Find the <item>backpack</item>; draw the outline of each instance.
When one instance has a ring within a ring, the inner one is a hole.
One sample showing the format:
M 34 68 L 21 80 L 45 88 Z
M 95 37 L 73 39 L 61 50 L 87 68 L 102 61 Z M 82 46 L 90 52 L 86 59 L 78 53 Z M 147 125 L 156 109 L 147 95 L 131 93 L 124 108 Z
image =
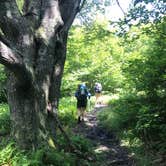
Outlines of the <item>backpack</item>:
M 95 86 L 95 92 L 99 92 L 99 94 L 102 90 L 102 85 L 99 83 L 98 82 Z
M 82 99 L 87 97 L 87 90 L 85 85 L 80 85 L 80 86 L 75 95 L 78 99 Z
M 86 87 L 83 85 L 81 85 L 80 88 L 80 94 L 82 95 L 86 95 Z

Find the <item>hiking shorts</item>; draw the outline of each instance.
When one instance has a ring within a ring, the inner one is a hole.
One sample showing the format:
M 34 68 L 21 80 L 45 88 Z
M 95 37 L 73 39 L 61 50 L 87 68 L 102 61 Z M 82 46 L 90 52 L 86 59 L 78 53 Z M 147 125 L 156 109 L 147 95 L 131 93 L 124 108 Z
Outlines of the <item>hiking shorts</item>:
M 95 93 L 101 93 L 101 91 L 99 90 L 95 90 Z
M 82 98 L 84 99 L 78 99 L 77 102 L 77 108 L 83 108 L 81 107 L 86 108 L 87 106 L 87 98 Z

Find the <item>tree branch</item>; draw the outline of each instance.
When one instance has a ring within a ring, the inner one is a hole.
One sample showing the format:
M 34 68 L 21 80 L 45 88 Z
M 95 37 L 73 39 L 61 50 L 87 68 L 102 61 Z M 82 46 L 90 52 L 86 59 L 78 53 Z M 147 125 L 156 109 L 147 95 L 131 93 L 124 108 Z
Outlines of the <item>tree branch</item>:
M 19 57 L 21 56 L 18 56 L 16 51 L 11 49 L 6 45 L 2 42 L 0 40 L 0 63 L 7 67 L 11 72 L 13 72 L 18 79 L 19 80 L 19 84 L 24 85 L 31 85 L 32 80 L 32 76 L 30 72 L 27 69 L 23 63 L 21 58 Z
M 125 13 L 118 0 L 116 0 L 116 2 L 119 7 L 124 15 L 125 15 Z
M 3 36 L 5 35 L 0 34 L 0 41 L 4 43 L 4 44 L 10 48 L 10 42 Z
M 86 0 L 82 0 L 81 5 L 80 3 L 79 11 L 78 11 L 79 13 L 84 6 L 86 1 Z
M 13 69 L 14 66 L 20 63 L 18 59 L 16 57 L 15 53 L 8 47 L 9 45 L 8 41 L 6 39 L 5 41 L 3 40 L 7 45 L 6 45 L 0 41 L 0 63 L 6 66 L 7 68 L 12 69 Z M 0 37 L 1 39 L 2 37 L 2 36 Z
M 80 10 L 80 7 L 81 0 L 69 0 L 71 1 L 67 1 L 61 4 L 60 5 L 61 12 L 62 18 L 64 22 L 63 29 L 62 27 L 61 31 L 68 31 L 73 22 L 75 17 Z M 83 4 L 84 6 L 85 1 L 84 3 L 85 0 L 83 0 L 81 7 Z M 71 2 L 74 1 L 76 2 Z
M 22 53 L 17 49 L 12 46 L 12 42 L 8 40 L 7 39 L 4 35 L 0 34 L 0 42 L 4 43 L 6 46 L 12 50 L 16 50 L 14 51 L 20 58 L 23 57 Z

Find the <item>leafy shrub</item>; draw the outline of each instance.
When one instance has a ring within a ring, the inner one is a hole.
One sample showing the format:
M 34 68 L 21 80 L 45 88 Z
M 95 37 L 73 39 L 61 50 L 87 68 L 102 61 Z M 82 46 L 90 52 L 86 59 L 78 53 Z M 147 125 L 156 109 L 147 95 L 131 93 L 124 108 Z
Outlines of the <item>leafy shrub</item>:
M 0 134 L 2 135 L 10 133 L 10 120 L 9 109 L 7 104 L 0 104 Z
M 90 146 L 91 144 L 85 139 L 80 137 L 76 137 L 72 136 L 71 139 L 74 145 L 78 148 L 77 150 L 79 151 L 79 155 L 74 152 L 70 152 L 66 151 L 63 149 L 56 149 L 48 147 L 43 147 L 34 152 L 30 152 L 22 151 L 16 146 L 14 141 L 10 140 L 6 140 L 5 137 L 0 144 L 0 165 L 5 165 L 19 166 L 17 165 L 24 166 L 48 166 L 52 165 L 57 166 L 74 166 L 78 164 L 87 166 L 89 162 L 86 158 L 91 154 L 92 154 Z M 63 140 L 62 138 L 61 141 Z
M 137 116 L 139 108 L 139 104 L 133 96 L 125 96 L 127 97 L 123 97 L 117 100 L 111 101 L 110 107 L 99 113 L 98 116 L 100 121 L 100 125 L 106 128 L 110 131 L 114 131 L 119 132 L 125 129 L 130 129 L 135 127 L 137 120 Z
M 15 142 L 11 140 L 9 140 L 3 139 L 2 143 L 0 145 L 0 150 L 1 148 L 0 155 L 0 165 L 4 165 L 7 164 L 5 165 L 19 166 L 17 165 L 29 166 L 30 161 L 29 160 L 28 156 L 22 151 L 21 151 L 15 146 Z
M 70 126 L 71 126 L 75 125 L 76 121 L 76 100 L 73 98 L 62 98 L 60 105 L 59 117 L 62 123 L 64 129 L 67 133 L 69 136 L 72 143 L 76 148 L 78 152 L 78 153 L 73 152 L 69 151 L 68 143 L 58 129 L 57 134 L 57 141 L 55 147 L 57 148 L 43 147 L 41 148 L 43 149 L 39 149 L 35 152 L 29 152 L 21 151 L 15 144 L 15 142 L 10 140 L 10 138 L 6 140 L 6 137 L 2 137 L 0 144 L 0 165 L 4 164 L 8 164 L 14 166 L 20 165 L 27 166 L 48 166 L 52 165 L 59 166 L 66 166 L 83 165 L 87 166 L 89 165 L 89 161 L 87 159 L 88 156 L 93 154 L 92 152 L 91 143 L 86 139 L 80 136 L 74 136 L 70 128 Z M 3 132 L 8 134 L 10 131 L 10 121 L 8 105 L 6 104 L 1 104 L 0 107 L 0 128 Z
M 4 69 L 4 68 L 1 64 L 0 67 L 0 103 L 5 102 L 7 102 L 7 98 L 5 93 L 5 89 L 6 75 Z
M 73 97 L 65 97 L 67 98 L 62 98 L 60 101 L 59 110 L 58 115 L 62 124 L 65 125 L 72 126 L 76 124 L 76 118 L 77 114 L 76 109 L 77 111 L 76 106 L 76 99 Z
M 159 151 L 161 148 L 161 151 L 165 153 L 166 151 L 163 147 L 166 147 L 165 141 L 166 137 L 166 125 L 163 120 L 163 117 L 160 116 L 160 112 L 152 112 L 150 108 L 151 107 L 142 107 L 139 112 L 138 119 L 135 129 L 135 133 L 142 141 L 146 143 L 146 145 L 153 149 L 154 150 Z M 160 146 L 161 144 L 162 146 L 162 147 Z
M 33 166 L 34 162 L 35 162 L 39 165 L 44 166 L 48 166 L 52 165 L 59 166 L 67 166 L 74 165 L 75 163 L 75 157 L 72 153 L 64 152 L 63 150 L 59 151 L 55 149 L 50 148 L 46 148 L 45 146 L 45 148 L 37 150 L 33 155 L 33 158 L 31 155 L 32 159 L 31 157 L 31 164 L 29 164 Z
M 166 151 L 166 142 L 165 144 L 166 136 L 166 132 L 165 115 L 164 115 L 162 110 L 163 106 L 162 105 L 160 106 L 161 110 L 159 108 L 158 104 L 152 103 L 150 103 L 147 97 L 139 96 L 135 96 L 130 94 L 130 95 L 125 96 L 121 97 L 117 100 L 113 101 L 110 101 L 110 107 L 100 112 L 98 116 L 100 121 L 100 125 L 105 128 L 110 132 L 114 131 L 118 133 L 120 135 L 121 139 L 127 139 L 128 142 L 129 140 L 129 146 L 133 146 L 132 145 L 135 141 L 135 140 L 139 140 L 139 145 L 144 144 L 147 148 L 152 150 L 153 148 L 153 152 L 159 152 L 165 155 Z M 134 145 L 135 149 L 137 145 Z
M 81 136 L 77 135 L 78 136 L 72 136 L 71 138 L 73 145 L 78 149 L 76 150 L 80 150 L 80 152 L 81 152 L 85 155 L 91 152 L 92 145 L 91 144 L 88 140 Z

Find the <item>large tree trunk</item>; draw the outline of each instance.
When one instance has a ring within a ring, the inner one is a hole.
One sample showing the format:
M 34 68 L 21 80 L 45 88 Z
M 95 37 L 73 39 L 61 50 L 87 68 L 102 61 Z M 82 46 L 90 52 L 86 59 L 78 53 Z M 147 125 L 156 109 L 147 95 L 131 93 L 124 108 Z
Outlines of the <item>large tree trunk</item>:
M 54 86 L 50 86 L 50 93 L 49 97 L 51 104 L 52 102 L 54 112 L 58 113 L 57 112 L 59 101 L 60 95 L 60 91 L 62 76 L 64 68 L 64 66 L 66 58 L 66 54 L 67 40 L 67 36 L 68 36 L 67 32 L 62 32 L 64 33 L 60 33 L 60 37 L 61 39 L 57 41 L 55 54 L 57 55 L 56 64 L 54 67 L 51 79 L 51 85 L 53 85 Z
M 8 101 L 10 108 L 12 127 L 12 135 L 15 139 L 17 141 L 18 145 L 24 149 L 34 149 L 37 145 L 37 139 L 38 133 L 37 135 L 37 130 L 39 126 L 37 116 L 37 100 L 35 92 L 33 88 L 33 87 L 28 86 L 22 87 L 21 86 L 18 82 L 17 78 L 12 74 L 14 73 L 10 73 L 8 77 L 8 83 L 7 87 L 8 91 Z
M 0 31 L 0 62 L 6 66 L 8 70 L 8 83 L 7 85 L 8 101 L 10 107 L 12 126 L 12 134 L 20 147 L 24 149 L 34 149 L 43 143 L 48 141 L 49 137 L 55 140 L 55 126 L 54 115 L 57 111 L 60 93 L 60 88 L 66 55 L 66 48 L 68 31 L 74 19 L 77 12 L 79 11 L 81 0 L 35 0 L 33 1 L 25 0 L 24 8 L 21 15 L 20 13 L 15 0 L 9 0 L 3 1 L 0 1 L 0 26 L 2 33 Z M 52 105 L 52 112 L 48 114 L 47 109 L 48 100 Z

